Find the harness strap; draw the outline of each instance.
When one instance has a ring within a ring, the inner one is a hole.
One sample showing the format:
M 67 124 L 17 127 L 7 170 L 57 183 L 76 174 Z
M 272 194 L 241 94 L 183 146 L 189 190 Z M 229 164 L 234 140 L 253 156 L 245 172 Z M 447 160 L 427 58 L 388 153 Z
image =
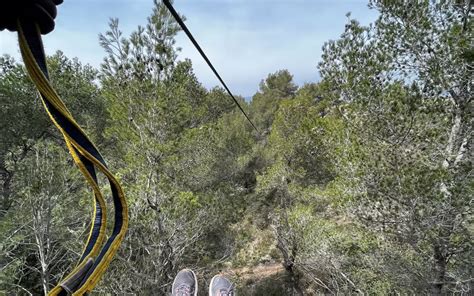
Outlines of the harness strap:
M 81 257 L 76 267 L 64 278 L 62 282 L 50 291 L 49 295 L 83 295 L 92 290 L 100 279 L 116 253 L 125 235 L 128 224 L 128 210 L 123 191 L 119 183 L 109 170 L 105 161 L 98 150 L 77 123 L 50 83 L 41 36 L 41 30 L 37 23 L 20 18 L 17 23 L 18 34 L 21 53 L 29 75 L 38 89 L 44 106 L 50 118 L 63 135 L 67 146 L 75 162 L 91 187 L 94 194 L 94 211 L 89 236 Z M 115 212 L 114 219 L 114 224 L 111 236 L 106 241 L 106 204 L 97 180 L 96 169 L 105 175 L 109 182 L 112 194 Z

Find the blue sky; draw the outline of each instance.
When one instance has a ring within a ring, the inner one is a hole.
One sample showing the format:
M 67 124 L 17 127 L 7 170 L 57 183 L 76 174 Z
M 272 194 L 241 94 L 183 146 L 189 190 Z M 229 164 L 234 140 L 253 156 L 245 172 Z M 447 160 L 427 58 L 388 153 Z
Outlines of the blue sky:
M 367 1 L 361 0 L 175 0 L 174 5 L 177 11 L 186 16 L 186 24 L 233 92 L 243 96 L 251 96 L 257 91 L 259 82 L 270 73 L 282 69 L 287 69 L 292 73 L 297 84 L 301 85 L 306 82 L 313 82 L 319 80 L 317 64 L 320 60 L 322 46 L 325 41 L 337 38 L 342 32 L 347 21 L 345 14 L 349 12 L 364 25 L 368 24 L 377 18 L 376 12 L 367 8 Z M 59 13 L 55 31 L 43 37 L 47 54 L 60 49 L 69 57 L 77 57 L 83 62 L 98 67 L 105 54 L 98 42 L 98 34 L 107 30 L 109 18 L 118 17 L 120 21 L 120 28 L 127 35 L 139 25 L 146 23 L 146 18 L 151 12 L 154 0 L 66 0 L 58 7 Z M 177 39 L 177 46 L 181 47 L 180 59 L 188 58 L 192 60 L 197 77 L 208 88 L 215 86 L 218 82 L 184 34 L 180 33 Z M 19 54 L 15 33 L 3 32 L 0 35 L 0 54 L 6 53 L 18 58 Z

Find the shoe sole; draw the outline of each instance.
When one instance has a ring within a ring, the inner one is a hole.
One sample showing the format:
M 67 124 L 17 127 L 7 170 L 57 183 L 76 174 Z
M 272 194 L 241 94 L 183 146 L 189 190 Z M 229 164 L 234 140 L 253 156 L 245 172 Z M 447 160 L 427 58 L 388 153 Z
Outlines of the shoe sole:
M 194 296 L 197 296 L 198 294 L 198 284 L 197 277 L 193 270 L 189 269 L 184 269 L 182 270 L 190 271 L 193 275 L 195 282 L 195 289 Z M 174 286 L 176 279 L 177 278 L 175 278 L 172 285 Z
M 210 284 L 209 285 L 209 296 L 213 296 L 212 293 L 211 287 L 212 287 L 214 279 L 218 276 L 220 275 L 215 275 L 211 280 Z

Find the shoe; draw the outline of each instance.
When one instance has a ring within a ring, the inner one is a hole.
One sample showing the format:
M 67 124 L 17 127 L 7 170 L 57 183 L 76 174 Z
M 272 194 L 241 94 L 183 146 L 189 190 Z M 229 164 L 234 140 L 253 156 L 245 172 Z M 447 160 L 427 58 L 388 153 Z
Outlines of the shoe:
M 210 283 L 209 290 L 209 296 L 235 296 L 234 287 L 234 285 L 226 278 L 222 276 L 217 275 L 212 278 L 212 279 Z
M 195 274 L 192 270 L 188 269 L 182 269 L 176 276 L 173 282 L 172 289 L 172 296 L 197 296 L 198 288 L 197 278 Z

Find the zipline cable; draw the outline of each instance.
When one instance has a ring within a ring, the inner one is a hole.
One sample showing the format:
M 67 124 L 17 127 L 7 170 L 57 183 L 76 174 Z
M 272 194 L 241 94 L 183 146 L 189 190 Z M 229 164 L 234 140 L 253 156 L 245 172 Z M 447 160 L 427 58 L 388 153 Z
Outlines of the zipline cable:
M 247 114 L 243 109 L 228 87 L 210 61 L 200 46 L 184 23 L 179 15 L 174 8 L 169 0 L 163 0 L 163 2 L 178 23 L 182 29 L 186 34 L 195 47 L 204 59 L 213 72 L 226 90 L 234 102 L 258 134 L 259 132 L 258 130 Z

